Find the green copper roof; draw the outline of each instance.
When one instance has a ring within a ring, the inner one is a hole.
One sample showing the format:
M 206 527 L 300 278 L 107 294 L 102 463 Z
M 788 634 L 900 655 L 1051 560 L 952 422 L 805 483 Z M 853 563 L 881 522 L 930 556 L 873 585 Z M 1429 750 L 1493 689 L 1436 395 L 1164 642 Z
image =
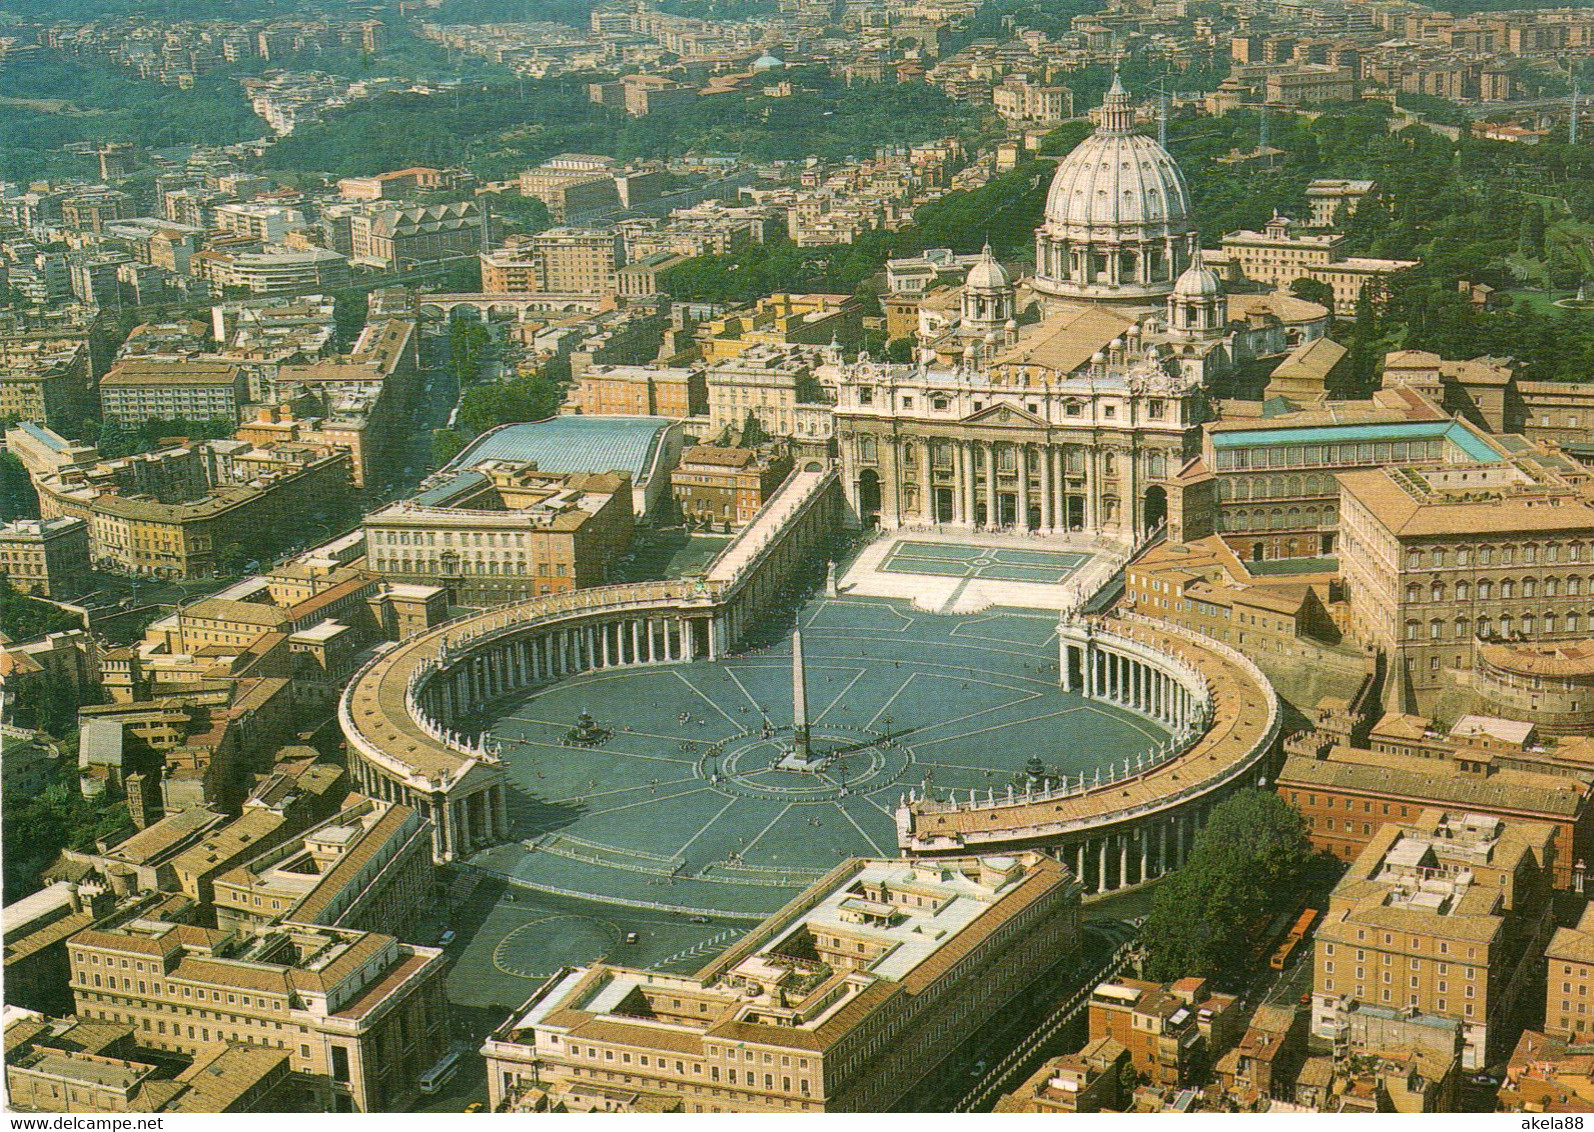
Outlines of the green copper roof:
M 1487 441 L 1456 420 L 1334 425 L 1308 427 L 1225 431 L 1213 433 L 1213 447 L 1220 449 L 1255 446 L 1400 441 L 1442 438 L 1452 443 L 1472 459 L 1482 462 L 1498 462 L 1503 458 Z

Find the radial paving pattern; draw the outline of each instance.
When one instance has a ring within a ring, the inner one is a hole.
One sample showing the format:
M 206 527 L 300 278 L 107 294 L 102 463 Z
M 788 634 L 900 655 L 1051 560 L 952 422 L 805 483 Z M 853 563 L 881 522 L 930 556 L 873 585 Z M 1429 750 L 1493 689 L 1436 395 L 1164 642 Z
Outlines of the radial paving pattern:
M 776 767 L 791 738 L 791 641 L 711 662 L 605 672 L 573 679 L 533 694 L 507 711 L 494 728 L 520 796 L 513 815 L 520 844 L 501 845 L 478 856 L 476 863 L 546 889 L 607 899 L 752 916 L 778 907 L 801 886 L 846 856 L 895 853 L 894 806 L 908 787 L 1004 792 L 1035 754 L 1055 772 L 1076 776 L 1157 746 L 1166 736 L 1149 722 L 1058 689 L 1053 615 L 1007 611 L 968 617 L 938 617 L 885 601 L 830 598 L 803 610 L 813 747 L 831 755 L 817 772 Z M 600 746 L 571 745 L 569 735 L 583 711 L 612 734 Z

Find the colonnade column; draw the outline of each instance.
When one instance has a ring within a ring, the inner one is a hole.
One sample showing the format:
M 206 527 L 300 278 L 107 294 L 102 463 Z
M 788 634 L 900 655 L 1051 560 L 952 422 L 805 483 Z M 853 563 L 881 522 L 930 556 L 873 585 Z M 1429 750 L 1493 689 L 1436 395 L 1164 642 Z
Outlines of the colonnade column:
M 1022 532 L 1029 532 L 1029 462 L 1030 446 L 1022 443 L 1014 446 L 1017 475 L 1017 489 L 1015 505 L 1016 529 Z
M 1043 444 L 1039 448 L 1040 527 L 1043 532 L 1051 533 L 1055 528 L 1052 483 L 1052 446 Z
M 986 475 L 985 479 L 986 503 L 986 529 L 995 529 L 999 524 L 996 459 L 997 455 L 995 443 L 986 443 L 982 445 L 985 454 Z
M 959 492 L 961 499 L 962 523 L 971 528 L 975 525 L 975 511 L 974 507 L 975 493 L 974 463 L 972 441 L 959 441 L 957 456 L 961 470 L 959 482 Z

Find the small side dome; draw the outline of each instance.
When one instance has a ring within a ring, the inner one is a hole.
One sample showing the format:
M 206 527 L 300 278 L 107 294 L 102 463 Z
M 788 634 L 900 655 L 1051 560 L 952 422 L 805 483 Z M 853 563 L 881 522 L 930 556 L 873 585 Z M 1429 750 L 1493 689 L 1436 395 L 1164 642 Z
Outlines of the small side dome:
M 1172 293 L 1173 297 L 1188 300 L 1208 300 L 1221 298 L 1224 293 L 1222 280 L 1217 271 L 1196 260 L 1180 276 L 1176 282 Z
M 994 257 L 988 242 L 984 247 L 980 258 L 969 270 L 965 283 L 966 288 L 976 290 L 1003 290 L 1011 286 L 1012 282 L 1011 276 Z

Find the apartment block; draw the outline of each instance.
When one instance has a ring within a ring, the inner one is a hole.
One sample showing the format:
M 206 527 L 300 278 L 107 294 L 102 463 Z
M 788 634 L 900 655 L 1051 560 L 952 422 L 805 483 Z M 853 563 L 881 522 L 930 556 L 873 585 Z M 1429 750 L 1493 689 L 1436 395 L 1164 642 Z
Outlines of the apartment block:
M 684 451 L 671 479 L 677 503 L 683 517 L 689 522 L 727 530 L 737 529 L 747 524 L 790 473 L 793 461 L 785 447 L 756 450 L 739 447 L 695 446 Z
M 241 366 L 223 361 L 130 361 L 117 364 L 100 380 L 101 413 L 125 424 L 136 424 L 153 419 L 173 420 L 177 419 L 206 420 L 219 417 L 237 421 L 240 406 L 247 398 L 247 381 Z
M 431 854 L 431 822 L 412 807 L 364 798 L 316 826 L 215 877 L 213 899 L 218 927 L 252 929 L 288 921 L 375 931 L 402 937 L 431 903 L 436 874 Z
M 707 414 L 707 385 L 704 371 L 699 368 L 614 365 L 593 365 L 581 371 L 567 393 L 566 408 L 586 415 L 661 416 L 684 419 Z
M 1090 1039 L 1113 1038 L 1128 1051 L 1131 1067 L 1155 1085 L 1183 1088 L 1199 1080 L 1239 1039 L 1244 1030 L 1243 1013 L 1236 996 L 1213 992 L 1201 978 L 1187 978 L 1164 985 L 1126 978 L 1100 984 L 1092 991 L 1087 1011 Z
M 1464 1027 L 1463 1068 L 1477 1070 L 1506 1055 L 1517 1028 L 1543 992 L 1534 978 L 1554 926 L 1549 884 L 1555 857 L 1554 830 L 1546 824 L 1430 807 L 1406 820 L 1384 823 L 1337 884 L 1315 938 L 1312 1032 L 1321 1038 L 1335 1038 L 1346 1011 L 1363 1002 L 1456 1020 Z
M 44 596 L 64 597 L 77 593 L 85 586 L 90 565 L 88 524 L 81 519 L 64 517 L 47 520 L 20 520 L 0 526 L 0 573 L 19 591 Z

